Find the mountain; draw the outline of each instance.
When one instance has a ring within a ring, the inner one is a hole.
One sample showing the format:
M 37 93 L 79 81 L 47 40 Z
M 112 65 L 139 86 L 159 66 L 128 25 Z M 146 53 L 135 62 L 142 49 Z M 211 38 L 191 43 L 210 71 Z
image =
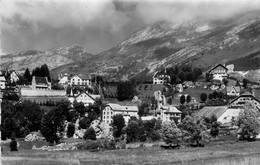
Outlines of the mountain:
M 85 52 L 84 48 L 78 45 L 70 45 L 72 46 L 55 48 L 49 50 L 45 52 L 34 50 L 19 52 L 2 56 L 1 57 L 0 66 L 1 64 L 1 69 L 13 69 L 19 72 L 25 71 L 27 67 L 31 70 L 44 64 L 47 64 L 50 70 L 54 69 L 61 66 L 68 65 L 80 65 L 81 63 L 85 63 L 85 61 L 93 56 L 93 55 L 90 54 Z
M 76 46 L 75 53 L 70 53 L 69 47 L 55 49 L 45 52 L 38 52 L 33 51 L 24 57 L 23 54 L 18 53 L 7 57 L 10 63 L 10 59 L 13 55 L 13 63 L 16 68 L 23 67 L 23 69 L 29 66 L 32 68 L 42 63 L 47 63 L 52 70 L 53 75 L 61 72 L 80 73 L 88 74 L 89 73 L 96 73 L 102 75 L 106 75 L 111 78 L 123 79 L 140 78 L 144 79 L 149 78 L 157 71 L 167 67 L 183 65 L 188 64 L 194 67 L 201 67 L 204 71 L 219 63 L 234 64 L 235 66 L 234 70 L 252 70 L 260 69 L 260 11 L 254 11 L 219 20 L 209 20 L 201 18 L 189 19 L 180 24 L 175 24 L 163 21 L 146 26 L 132 34 L 122 42 L 110 49 L 93 56 L 85 53 L 82 47 Z M 9 64 L 4 62 L 6 66 Z M 72 50 L 74 51 L 73 45 Z

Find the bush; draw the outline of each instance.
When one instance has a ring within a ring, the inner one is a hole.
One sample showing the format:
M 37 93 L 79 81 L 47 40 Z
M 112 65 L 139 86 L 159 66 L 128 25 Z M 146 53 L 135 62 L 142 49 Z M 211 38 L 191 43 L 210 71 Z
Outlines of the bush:
M 102 140 L 96 141 L 88 140 L 84 142 L 77 145 L 77 148 L 80 150 L 101 150 L 99 149 L 108 150 L 112 150 L 116 148 L 115 142 L 113 140 L 109 140 L 105 139 L 106 140 Z
M 157 131 L 153 131 L 150 133 L 150 137 L 152 141 L 159 141 L 161 138 L 160 133 Z
M 179 125 L 182 130 L 183 137 L 184 141 L 188 142 L 191 145 L 193 145 L 195 141 L 195 145 L 197 146 L 201 146 L 202 145 L 201 142 L 206 141 L 208 140 L 209 136 L 207 132 L 207 128 L 205 124 L 204 125 L 204 120 L 199 119 L 199 118 L 188 116 L 186 116 L 180 124 L 181 125 Z
M 139 140 L 139 126 L 138 121 L 133 120 L 129 122 L 127 127 L 126 128 L 127 142 L 134 142 Z
M 82 117 L 84 118 L 80 119 L 79 123 L 79 127 L 82 129 L 86 129 L 90 126 L 91 122 L 91 120 L 87 117 Z
M 239 113 L 238 120 L 239 132 L 237 132 L 241 135 L 240 140 L 254 140 L 257 134 L 259 133 L 260 123 L 258 119 L 258 118 L 260 115 L 258 110 L 257 109 L 253 109 L 249 107 L 246 107 L 244 110 Z
M 12 140 L 10 144 L 10 151 L 18 151 L 17 144 L 18 143 L 14 140 Z
M 67 132 L 67 137 L 72 137 L 74 135 L 75 131 L 75 127 L 73 123 L 69 123 L 68 125 Z
M 86 141 L 88 139 L 91 140 L 96 140 L 96 134 L 95 130 L 91 127 L 87 129 L 83 137 Z
M 182 133 L 180 129 L 178 128 L 177 127 L 174 121 L 169 121 L 171 122 L 164 122 L 162 126 L 161 132 L 162 136 L 163 139 L 166 144 L 174 144 L 179 145 L 180 142 L 182 138 Z
M 113 124 L 112 122 L 113 128 L 113 133 L 114 137 L 118 138 L 119 137 L 122 135 L 122 130 L 125 126 L 125 121 L 122 114 L 118 114 L 114 116 L 113 117 Z
M 77 147 L 79 150 L 88 150 L 97 149 L 101 148 L 101 142 L 100 141 L 96 141 L 88 140 L 88 141 L 78 144 Z

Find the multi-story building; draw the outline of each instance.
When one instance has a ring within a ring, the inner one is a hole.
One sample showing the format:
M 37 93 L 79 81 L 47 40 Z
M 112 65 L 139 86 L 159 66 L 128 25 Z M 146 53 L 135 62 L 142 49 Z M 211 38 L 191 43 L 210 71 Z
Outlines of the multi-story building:
M 11 83 L 16 82 L 19 80 L 19 77 L 17 73 L 13 70 L 10 75 L 10 81 Z
M 75 86 L 91 86 L 91 77 L 80 75 L 75 75 L 71 77 L 69 83 L 70 85 Z
M 228 76 L 227 71 L 228 73 L 228 68 L 227 68 L 223 65 L 221 64 L 219 64 L 217 65 L 208 71 L 209 74 L 212 75 L 213 80 L 214 79 L 221 80 L 221 81 Z
M 138 117 L 138 107 L 136 106 L 123 106 L 118 104 L 112 103 L 110 103 L 106 105 L 106 106 L 103 110 L 102 114 L 102 118 L 103 122 L 107 124 L 111 124 L 113 120 L 113 116 L 118 114 L 122 114 L 124 118 L 126 123 L 128 123 L 129 119 L 133 116 Z
M 248 104 L 250 104 L 250 105 L 259 109 L 260 109 L 260 102 L 259 98 L 257 98 L 254 96 L 249 92 L 246 92 L 237 97 L 233 100 L 230 103 L 230 107 L 243 108 Z
M 161 106 L 160 111 L 160 118 L 163 122 L 172 121 L 177 121 L 179 124 L 181 121 L 181 113 L 183 113 L 176 108 L 177 107 L 169 106 Z
M 153 84 L 165 84 L 170 82 L 170 76 L 168 74 L 164 73 L 160 73 L 156 72 L 153 77 Z
M 0 89 L 5 89 L 6 85 L 6 80 L 4 76 L 0 76 Z

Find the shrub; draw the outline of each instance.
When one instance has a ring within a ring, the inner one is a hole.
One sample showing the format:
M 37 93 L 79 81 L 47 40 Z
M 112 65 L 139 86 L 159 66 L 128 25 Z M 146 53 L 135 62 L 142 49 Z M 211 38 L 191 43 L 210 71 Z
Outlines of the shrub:
M 150 133 L 150 137 L 152 141 L 159 141 L 161 138 L 160 133 L 157 131 L 153 131 Z
M 122 130 L 125 126 L 125 121 L 122 114 L 118 114 L 114 116 L 113 117 L 113 124 L 112 122 L 113 128 L 113 134 L 115 138 L 116 136 L 116 138 L 121 136 L 122 134 Z
M 129 122 L 127 127 L 126 128 L 127 142 L 134 142 L 139 140 L 139 126 L 138 121 L 133 120 Z
M 106 140 L 102 140 L 96 141 L 88 140 L 84 142 L 77 145 L 77 148 L 80 150 L 96 150 L 94 149 L 99 150 L 101 149 L 106 150 L 112 150 L 116 148 L 116 145 L 114 141 L 112 140 L 104 139 Z
M 201 101 L 204 102 L 207 100 L 207 94 L 206 93 L 202 93 L 200 96 Z
M 238 120 L 238 125 L 240 129 L 239 132 L 240 136 L 241 134 L 240 140 L 254 140 L 257 134 L 259 133 L 260 123 L 258 119 L 259 115 L 260 116 L 258 111 L 257 109 L 253 109 L 249 107 L 246 107 L 244 110 L 239 113 Z
M 173 144 L 179 145 L 180 142 L 182 138 L 182 133 L 180 129 L 178 128 L 177 127 L 174 121 L 169 121 L 171 122 L 165 122 L 163 123 L 161 131 L 162 137 L 165 143 L 168 144 L 172 145 Z
M 18 151 L 17 144 L 16 140 L 12 140 L 10 144 L 10 151 Z
M 82 117 L 84 118 L 80 119 L 79 123 L 79 127 L 82 129 L 86 129 L 90 126 L 91 122 L 91 120 L 87 117 Z
M 102 146 L 100 141 L 95 141 L 89 140 L 87 141 L 86 141 L 77 145 L 77 148 L 80 150 L 89 150 L 101 148 L 101 146 Z
M 75 127 L 73 123 L 69 123 L 68 125 L 67 132 L 67 137 L 72 137 L 74 135 L 75 131 Z
M 189 143 L 189 144 L 193 145 L 195 141 L 196 146 L 200 146 L 202 145 L 201 142 L 203 141 L 207 141 L 209 137 L 209 134 L 208 136 L 206 125 L 204 124 L 204 120 L 199 119 L 195 117 L 187 116 L 186 116 L 180 124 L 181 125 L 179 125 L 182 130 L 183 135 L 183 139 Z
M 95 130 L 91 127 L 87 129 L 83 137 L 86 141 L 88 139 L 91 140 L 96 140 L 96 134 Z

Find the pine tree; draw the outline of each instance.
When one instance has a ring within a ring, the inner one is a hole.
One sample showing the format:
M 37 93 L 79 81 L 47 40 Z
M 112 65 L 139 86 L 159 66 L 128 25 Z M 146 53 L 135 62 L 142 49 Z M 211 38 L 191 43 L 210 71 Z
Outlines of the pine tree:
M 24 74 L 24 79 L 25 77 L 26 81 L 30 82 L 31 80 L 31 75 L 29 69 L 27 68 Z

